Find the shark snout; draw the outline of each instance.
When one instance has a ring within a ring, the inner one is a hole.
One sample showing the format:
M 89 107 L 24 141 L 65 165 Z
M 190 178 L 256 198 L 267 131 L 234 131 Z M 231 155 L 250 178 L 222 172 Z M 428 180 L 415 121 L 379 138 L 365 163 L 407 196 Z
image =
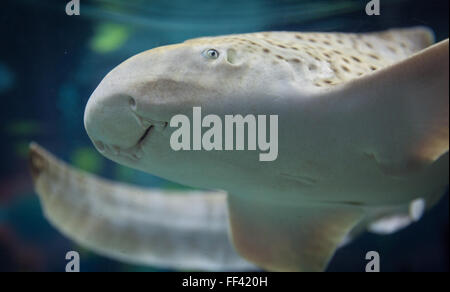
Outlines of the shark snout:
M 85 109 L 84 122 L 88 135 L 98 150 L 107 157 L 112 159 L 121 154 L 127 155 L 131 153 L 135 155 L 144 143 L 157 133 L 165 129 L 170 118 L 168 111 L 170 107 L 166 92 L 165 79 L 160 76 L 162 70 L 157 66 L 160 53 L 143 53 L 127 60 L 108 73 L 90 97 Z
M 109 145 L 121 148 L 128 148 L 134 145 L 139 137 L 145 129 L 140 126 L 134 116 L 129 102 L 133 99 L 125 94 L 103 94 L 101 88 L 97 88 L 90 98 L 86 107 L 85 112 L 84 121 L 86 130 L 89 136 L 94 143 L 101 151 Z
M 117 90 L 107 80 L 101 83 L 91 96 L 86 106 L 84 118 L 84 122 L 87 133 L 97 150 L 109 158 L 115 158 L 119 156 L 123 156 L 135 160 L 139 159 L 142 153 L 141 146 L 154 131 L 162 131 L 168 124 L 141 117 L 137 112 L 142 98 L 130 94 L 125 91 Z

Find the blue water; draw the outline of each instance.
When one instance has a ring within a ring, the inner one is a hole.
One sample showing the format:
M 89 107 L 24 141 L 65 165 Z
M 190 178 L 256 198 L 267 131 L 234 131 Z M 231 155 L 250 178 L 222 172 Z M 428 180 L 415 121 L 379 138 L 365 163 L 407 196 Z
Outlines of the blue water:
M 401 0 L 381 1 L 381 15 L 368 17 L 364 12 L 367 1 L 357 0 L 330 1 L 260 0 L 248 0 L 206 1 L 202 0 L 136 1 L 101 0 L 97 1 L 81 1 L 81 15 L 68 17 L 65 13 L 66 1 L 34 0 L 3 0 L 0 15 L 2 40 L 0 59 L 1 130 L 0 199 L 0 270 L 15 271 L 19 270 L 60 271 L 64 269 L 64 256 L 66 251 L 77 247 L 54 230 L 43 217 L 40 207 L 32 189 L 27 169 L 27 146 L 30 141 L 36 141 L 75 166 L 109 178 L 149 186 L 178 188 L 182 186 L 120 166 L 101 157 L 93 148 L 83 128 L 83 111 L 88 98 L 105 74 L 125 59 L 144 50 L 201 36 L 271 30 L 364 32 L 403 26 L 426 25 L 435 30 L 437 40 L 448 38 L 448 1 L 407 1 Z M 338 251 L 329 268 L 330 271 L 362 271 L 365 263 L 364 256 L 368 250 L 378 250 L 382 256 L 383 269 L 391 271 L 448 271 L 448 194 L 440 204 L 425 216 L 424 220 L 400 233 L 387 237 L 365 235 L 350 245 Z M 154 270 L 150 267 L 135 267 L 112 261 L 84 251 L 82 262 L 86 270 L 119 271 Z

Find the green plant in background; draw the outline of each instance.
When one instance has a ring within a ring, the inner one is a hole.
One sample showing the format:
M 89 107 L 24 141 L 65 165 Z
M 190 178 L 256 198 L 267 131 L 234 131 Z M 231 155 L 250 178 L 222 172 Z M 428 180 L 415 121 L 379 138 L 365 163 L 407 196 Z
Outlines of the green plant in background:
M 119 49 L 124 45 L 128 38 L 130 33 L 130 29 L 126 26 L 114 23 L 99 23 L 96 28 L 94 35 L 89 44 L 90 48 L 94 51 L 101 54 L 109 53 Z

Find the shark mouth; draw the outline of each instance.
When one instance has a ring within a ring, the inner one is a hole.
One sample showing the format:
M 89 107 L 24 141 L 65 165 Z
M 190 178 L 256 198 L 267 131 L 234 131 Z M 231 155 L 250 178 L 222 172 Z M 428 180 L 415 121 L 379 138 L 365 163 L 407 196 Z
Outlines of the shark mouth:
M 149 135 L 150 133 L 154 128 L 154 126 L 152 125 L 148 127 L 144 133 L 140 138 L 137 143 L 138 145 L 142 145 L 142 144 L 146 139 Z
M 140 115 L 134 110 L 132 110 L 133 115 L 136 120 L 136 121 L 141 128 L 145 130 L 141 137 L 137 140 L 137 142 L 136 146 L 139 146 L 143 144 L 147 139 L 150 136 L 151 132 L 156 131 L 161 132 L 167 127 L 168 123 L 163 121 L 159 121 L 143 117 Z
M 145 130 L 143 134 L 138 140 L 137 145 L 142 145 L 154 131 L 161 132 L 166 128 L 168 124 L 167 122 L 159 121 L 143 118 L 135 114 L 137 120 L 140 126 L 145 129 Z
M 122 148 L 115 145 L 109 145 L 99 141 L 97 141 L 94 143 L 96 147 L 101 153 L 105 155 L 113 158 L 120 157 L 124 158 L 133 162 L 140 160 L 143 156 L 144 152 L 143 153 L 142 148 L 145 144 L 150 138 L 155 131 L 160 132 L 164 131 L 168 124 L 167 122 L 155 121 L 156 120 L 145 119 L 139 116 L 135 115 L 138 122 L 141 127 L 145 130 L 143 134 L 137 140 L 136 144 L 128 148 Z
M 137 141 L 135 145 L 127 149 L 120 151 L 119 155 L 132 160 L 132 161 L 136 161 L 142 158 L 143 154 L 142 148 L 145 144 L 151 137 L 153 132 L 162 132 L 167 127 L 168 123 L 166 122 L 152 120 L 148 119 L 136 115 L 138 122 L 145 130 L 141 137 Z

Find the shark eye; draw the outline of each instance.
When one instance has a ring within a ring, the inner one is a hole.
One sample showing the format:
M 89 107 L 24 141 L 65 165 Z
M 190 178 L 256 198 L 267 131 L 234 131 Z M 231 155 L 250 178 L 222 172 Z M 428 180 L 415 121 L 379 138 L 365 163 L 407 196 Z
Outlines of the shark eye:
M 206 58 L 211 59 L 217 59 L 219 56 L 219 52 L 217 50 L 213 49 L 209 49 L 205 51 L 204 50 L 203 54 Z

